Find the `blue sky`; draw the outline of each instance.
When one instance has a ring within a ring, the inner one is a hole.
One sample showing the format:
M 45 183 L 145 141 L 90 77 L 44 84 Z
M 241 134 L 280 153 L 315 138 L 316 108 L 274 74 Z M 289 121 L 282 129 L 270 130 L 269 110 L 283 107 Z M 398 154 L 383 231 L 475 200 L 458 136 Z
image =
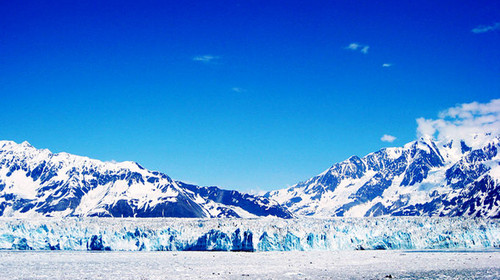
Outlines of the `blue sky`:
M 147 168 L 164 172 L 178 180 L 242 190 L 269 190 L 288 186 L 317 174 L 335 163 L 355 154 L 361 156 L 385 146 L 399 146 L 416 138 L 416 118 L 434 118 L 438 112 L 457 104 L 475 101 L 483 103 L 500 96 L 500 1 L 383 1 L 381 5 L 375 1 L 234 1 L 33 1 L 28 5 L 21 1 L 6 1 L 0 12 L 0 139 L 31 142 L 35 147 L 83 155 L 102 160 L 136 161 Z M 391 144 L 380 140 L 384 134 L 397 137 Z

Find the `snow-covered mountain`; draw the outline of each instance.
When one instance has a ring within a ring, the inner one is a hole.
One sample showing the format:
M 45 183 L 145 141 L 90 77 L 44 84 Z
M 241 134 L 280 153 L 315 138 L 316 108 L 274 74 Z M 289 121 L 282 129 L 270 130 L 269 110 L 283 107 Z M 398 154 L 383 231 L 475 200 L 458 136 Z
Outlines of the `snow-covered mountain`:
M 407 144 L 403 147 L 385 148 L 361 158 L 355 156 L 334 165 L 322 173 L 304 182 L 299 183 L 289 188 L 268 192 L 265 196 L 274 199 L 298 215 L 321 217 L 346 216 L 351 217 L 376 216 L 464 216 L 500 218 L 500 137 L 491 134 L 477 135 L 466 141 L 460 140 L 434 141 L 427 137 Z
M 403 147 L 385 148 L 361 158 L 354 156 L 333 166 L 317 176 L 288 188 L 269 192 L 263 197 L 212 187 L 202 187 L 173 180 L 163 173 L 147 170 L 133 162 L 104 162 L 84 157 L 36 149 L 26 142 L 19 144 L 9 141 L 0 141 L 0 216 L 15 217 L 51 216 L 55 217 L 78 216 L 139 217 L 247 217 L 272 216 L 291 219 L 294 213 L 300 216 L 330 217 L 337 216 L 359 217 L 368 216 L 463 216 L 500 218 L 500 136 L 487 135 L 467 140 L 437 141 L 425 138 L 407 144 Z
M 163 173 L 147 170 L 134 162 L 106 162 L 64 153 L 52 153 L 47 149 L 39 150 L 24 141 L 21 145 L 11 141 L 0 141 L 0 216 L 15 217 L 26 217 L 49 216 L 55 217 L 78 216 L 122 217 L 245 217 L 272 216 L 291 219 L 291 213 L 274 201 L 264 197 L 246 194 L 235 191 L 223 190 L 216 187 L 202 187 L 175 181 Z

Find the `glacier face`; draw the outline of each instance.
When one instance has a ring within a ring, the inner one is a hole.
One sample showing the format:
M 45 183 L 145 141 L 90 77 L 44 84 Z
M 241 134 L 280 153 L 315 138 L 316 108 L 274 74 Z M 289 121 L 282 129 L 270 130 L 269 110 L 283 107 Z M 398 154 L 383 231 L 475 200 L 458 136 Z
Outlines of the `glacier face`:
M 116 217 L 195 217 L 199 218 L 210 217 L 247 217 L 274 216 L 284 218 L 292 218 L 291 213 L 274 201 L 267 198 L 213 187 L 202 187 L 173 180 L 163 173 L 147 170 L 134 162 L 104 162 L 65 153 L 51 153 L 48 149 L 40 150 L 33 147 L 28 143 L 17 144 L 11 141 L 0 141 L 0 216 L 9 217 L 37 217 L 41 216 L 52 217 L 81 216 Z
M 333 166 L 317 176 L 288 188 L 269 192 L 265 196 L 276 200 L 297 215 L 319 217 L 333 217 L 337 216 L 352 217 L 383 216 L 462 216 L 500 218 L 500 136 L 487 134 L 467 140 L 435 141 L 425 138 L 407 144 L 403 147 L 385 148 L 361 158 L 354 156 Z
M 126 218 L 85 218 L 62 218 L 26 219 L 0 218 L 0 250 L 68 250 L 157 251 L 299 251 L 324 250 L 417 249 L 459 249 L 467 248 L 480 249 L 500 247 L 500 221 L 492 219 L 409 217 L 321 219 L 313 218 L 287 219 L 268 218 L 250 219 L 189 219 L 155 218 L 134 219 Z

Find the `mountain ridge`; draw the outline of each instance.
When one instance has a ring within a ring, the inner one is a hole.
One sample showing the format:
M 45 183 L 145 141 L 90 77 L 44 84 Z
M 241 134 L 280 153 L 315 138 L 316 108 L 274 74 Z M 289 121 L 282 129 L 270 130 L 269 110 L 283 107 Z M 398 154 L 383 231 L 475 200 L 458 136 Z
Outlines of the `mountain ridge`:
M 158 217 L 215 218 L 273 216 L 283 218 L 291 218 L 296 216 L 329 217 L 401 216 L 462 216 L 500 218 L 500 137 L 491 135 L 466 141 L 462 140 L 436 141 L 427 136 L 399 147 L 382 148 L 363 157 L 353 156 L 332 166 L 318 175 L 285 189 L 270 191 L 261 197 L 232 190 L 225 190 L 215 186 L 205 187 L 174 180 L 165 174 L 157 171 L 149 171 L 136 162 L 106 162 L 66 153 L 52 153 L 46 149 L 37 149 L 27 142 L 0 141 L 0 216 L 25 217 L 39 216 Z
M 10 141 L 0 141 L 0 216 L 26 217 L 47 216 L 61 217 L 72 216 L 125 217 L 180 217 L 193 218 L 273 216 L 290 219 L 293 215 L 276 202 L 264 197 L 242 194 L 237 191 L 228 191 L 215 187 L 202 187 L 175 181 L 165 174 L 157 171 L 150 171 L 135 162 L 106 162 L 66 153 L 52 153 L 46 149 L 36 149 L 26 141 L 20 144 Z M 231 198 L 224 201 L 214 200 L 213 192 Z
M 347 216 L 351 217 L 380 216 L 464 216 L 500 218 L 500 174 L 499 137 L 486 134 L 481 137 L 473 137 L 467 142 L 463 140 L 435 141 L 428 136 L 408 143 L 402 147 L 385 148 L 362 157 L 352 156 L 344 161 L 337 163 L 318 175 L 285 189 L 267 192 L 264 196 L 275 199 L 297 215 L 305 216 L 326 217 Z

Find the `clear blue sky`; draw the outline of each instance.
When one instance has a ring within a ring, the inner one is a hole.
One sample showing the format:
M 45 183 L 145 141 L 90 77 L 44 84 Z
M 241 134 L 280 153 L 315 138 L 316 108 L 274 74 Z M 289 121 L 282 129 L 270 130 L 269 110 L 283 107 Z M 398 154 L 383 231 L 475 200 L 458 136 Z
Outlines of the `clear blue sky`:
M 161 171 L 178 180 L 242 190 L 268 190 L 287 186 L 315 175 L 335 163 L 355 154 L 361 156 L 385 146 L 398 146 L 415 139 L 416 117 L 435 117 L 438 112 L 456 104 L 474 101 L 485 102 L 500 96 L 500 1 L 224 1 L 28 1 L 2 1 L 0 18 L 0 139 L 31 142 L 35 147 L 83 155 L 102 160 L 136 161 L 149 169 Z M 398 137 L 393 143 L 380 142 L 384 133 Z M 480 25 L 484 32 L 471 32 Z

